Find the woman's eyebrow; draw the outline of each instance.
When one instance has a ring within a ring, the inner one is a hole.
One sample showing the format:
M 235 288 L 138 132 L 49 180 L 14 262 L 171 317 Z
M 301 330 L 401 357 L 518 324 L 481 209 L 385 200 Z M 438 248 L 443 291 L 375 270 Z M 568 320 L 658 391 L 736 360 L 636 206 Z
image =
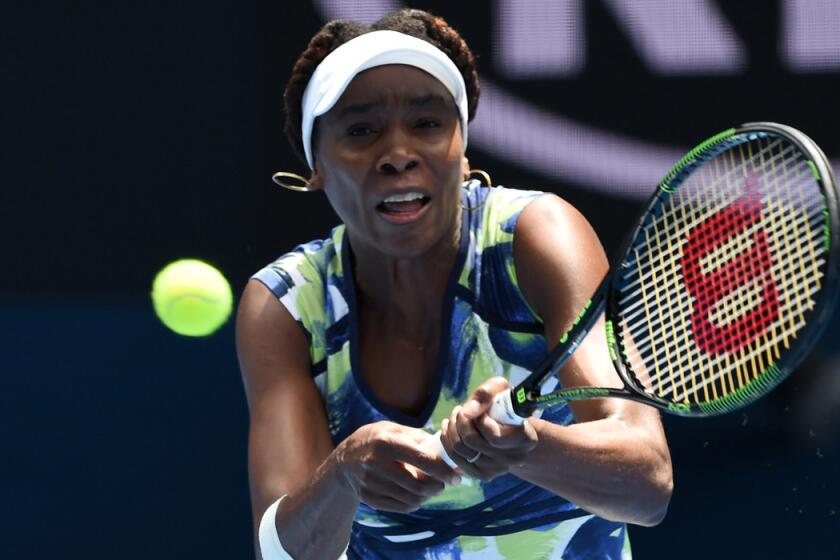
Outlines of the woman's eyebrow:
M 368 113 L 385 105 L 379 101 L 373 101 L 348 105 L 342 108 L 338 113 L 337 118 L 342 119 L 348 116 Z M 412 108 L 421 108 L 435 104 L 446 105 L 446 99 L 441 95 L 434 93 L 411 98 L 408 101 L 408 106 Z
M 355 115 L 370 112 L 375 107 L 382 104 L 378 102 L 370 102 L 366 103 L 362 103 L 349 105 L 341 109 L 336 118 L 341 119 L 349 115 Z
M 416 108 L 424 107 L 428 105 L 437 103 L 445 105 L 446 101 L 443 96 L 433 93 L 426 95 L 422 96 L 413 98 L 409 100 L 409 106 Z

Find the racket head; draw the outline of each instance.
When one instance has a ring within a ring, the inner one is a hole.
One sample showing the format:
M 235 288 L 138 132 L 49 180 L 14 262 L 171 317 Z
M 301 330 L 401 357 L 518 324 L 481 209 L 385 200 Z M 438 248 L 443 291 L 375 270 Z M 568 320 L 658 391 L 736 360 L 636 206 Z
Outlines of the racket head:
M 668 173 L 649 202 L 641 220 L 627 240 L 621 261 L 613 269 L 607 301 L 607 336 L 611 359 L 627 388 L 658 407 L 683 416 L 706 416 L 727 413 L 752 403 L 776 386 L 799 365 L 816 343 L 831 314 L 838 292 L 840 229 L 836 180 L 824 154 L 812 140 L 793 128 L 773 123 L 750 123 L 720 133 L 692 149 Z

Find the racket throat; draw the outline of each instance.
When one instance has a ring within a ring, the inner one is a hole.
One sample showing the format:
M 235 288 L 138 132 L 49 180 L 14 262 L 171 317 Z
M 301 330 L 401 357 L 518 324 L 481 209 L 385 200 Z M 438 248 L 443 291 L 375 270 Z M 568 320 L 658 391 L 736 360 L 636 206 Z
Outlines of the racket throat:
M 528 401 L 519 406 L 522 414 L 531 415 L 537 410 L 559 406 L 565 403 L 572 401 L 585 400 L 597 398 L 612 397 L 641 400 L 644 402 L 649 402 L 649 400 L 624 389 L 597 387 L 578 387 L 563 389 L 555 392 L 542 395 L 534 392 L 528 396 Z

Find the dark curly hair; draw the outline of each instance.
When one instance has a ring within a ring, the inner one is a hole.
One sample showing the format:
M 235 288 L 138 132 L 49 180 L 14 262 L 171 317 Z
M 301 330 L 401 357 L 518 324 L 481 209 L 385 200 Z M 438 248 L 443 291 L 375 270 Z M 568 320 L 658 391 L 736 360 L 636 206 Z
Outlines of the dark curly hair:
M 460 34 L 442 18 L 421 10 L 403 9 L 388 14 L 369 26 L 348 20 L 337 20 L 329 22 L 313 36 L 307 47 L 297 60 L 284 92 L 284 105 L 286 118 L 284 131 L 295 153 L 305 162 L 301 132 L 302 110 L 302 98 L 306 87 L 317 66 L 325 57 L 339 46 L 365 33 L 380 30 L 397 31 L 427 41 L 448 55 L 462 74 L 465 83 L 468 103 L 468 120 L 472 120 L 478 105 L 480 90 L 475 57 Z

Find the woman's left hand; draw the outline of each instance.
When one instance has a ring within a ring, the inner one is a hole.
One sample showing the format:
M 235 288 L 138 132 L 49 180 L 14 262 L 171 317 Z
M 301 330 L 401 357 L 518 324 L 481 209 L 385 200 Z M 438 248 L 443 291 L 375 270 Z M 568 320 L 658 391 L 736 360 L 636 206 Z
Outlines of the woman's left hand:
M 464 474 L 487 481 L 508 472 L 512 466 L 524 463 L 532 449 L 537 445 L 538 435 L 532 424 L 527 421 L 519 426 L 501 424 L 487 415 L 495 396 L 502 391 L 510 389 L 507 380 L 501 377 L 494 377 L 481 384 L 464 405 L 455 408 L 448 419 L 443 419 L 441 426 L 441 440 L 446 451 Z

